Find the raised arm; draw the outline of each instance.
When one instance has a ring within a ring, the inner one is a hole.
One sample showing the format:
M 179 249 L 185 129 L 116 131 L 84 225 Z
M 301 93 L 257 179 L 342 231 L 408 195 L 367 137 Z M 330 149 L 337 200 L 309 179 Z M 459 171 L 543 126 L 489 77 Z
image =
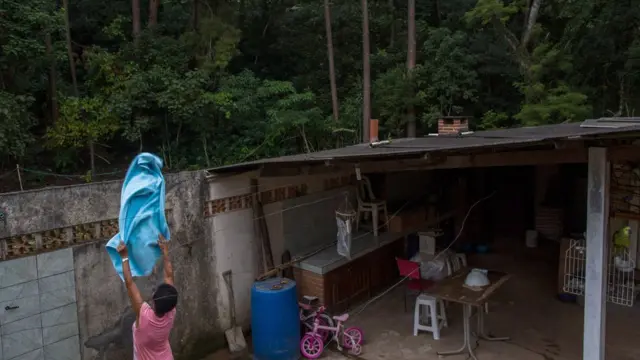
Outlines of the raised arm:
M 117 250 L 121 257 L 122 261 L 122 267 L 125 283 L 132 308 L 136 315 L 136 324 L 138 324 L 138 320 L 143 300 L 139 290 L 133 280 L 130 267 L 127 249 L 125 243 L 121 241 L 117 248 Z
M 165 283 L 173 286 L 174 284 L 173 268 L 169 256 L 168 241 L 160 234 L 158 241 L 159 246 L 162 251 L 163 257 L 164 279 Z

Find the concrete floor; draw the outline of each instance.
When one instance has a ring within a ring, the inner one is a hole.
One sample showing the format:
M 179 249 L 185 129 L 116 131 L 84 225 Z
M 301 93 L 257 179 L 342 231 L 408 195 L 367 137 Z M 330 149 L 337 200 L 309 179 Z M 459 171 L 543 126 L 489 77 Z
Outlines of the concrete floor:
M 494 254 L 470 257 L 470 266 L 489 267 L 511 273 L 513 277 L 490 299 L 490 313 L 487 317 L 487 329 L 489 334 L 496 336 L 510 336 L 511 340 L 507 342 L 480 342 L 475 353 L 479 360 L 578 360 L 582 358 L 582 339 L 583 309 L 580 305 L 562 303 L 556 299 L 557 255 L 545 249 L 524 249 L 514 246 L 505 246 Z M 415 337 L 412 334 L 412 311 L 404 312 L 402 288 L 397 288 L 368 306 L 359 314 L 356 306 L 348 325 L 356 325 L 364 329 L 365 339 L 363 351 L 359 358 L 369 360 L 431 360 L 440 359 L 436 352 L 459 348 L 462 343 L 462 308 L 452 303 L 447 310 L 450 326 L 442 330 L 440 341 L 434 341 L 430 334 L 422 333 Z M 606 344 L 607 358 L 619 360 L 640 359 L 640 347 L 636 346 L 640 335 L 640 303 L 633 308 L 609 305 L 607 315 L 607 333 Z M 322 358 L 331 360 L 354 358 L 343 355 L 335 351 L 326 351 Z M 447 356 L 451 360 L 466 360 L 468 356 Z M 224 354 L 219 354 L 209 360 L 224 360 Z

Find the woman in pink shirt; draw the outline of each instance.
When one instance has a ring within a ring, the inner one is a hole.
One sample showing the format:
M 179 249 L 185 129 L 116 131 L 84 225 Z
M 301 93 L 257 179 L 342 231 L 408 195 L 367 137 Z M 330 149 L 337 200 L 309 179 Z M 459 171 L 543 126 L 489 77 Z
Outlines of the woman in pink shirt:
M 125 244 L 121 242 L 117 249 L 122 259 L 123 275 L 132 307 L 136 315 L 136 321 L 133 326 L 134 360 L 173 360 L 173 356 L 169 341 L 169 337 L 175 317 L 178 294 L 173 282 L 173 272 L 168 253 L 168 243 L 161 235 L 157 243 L 163 252 L 164 272 L 164 283 L 158 286 L 153 295 L 151 304 L 144 302 L 131 274 L 127 249 Z

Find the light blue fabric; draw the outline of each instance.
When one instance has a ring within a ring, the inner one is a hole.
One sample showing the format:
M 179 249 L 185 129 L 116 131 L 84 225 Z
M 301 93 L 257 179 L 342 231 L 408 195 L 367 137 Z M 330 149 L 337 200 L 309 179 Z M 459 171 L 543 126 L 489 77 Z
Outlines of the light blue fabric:
M 117 247 L 122 239 L 127 246 L 130 266 L 133 276 L 146 276 L 150 275 L 156 262 L 161 255 L 161 251 L 157 244 L 159 233 L 169 240 L 170 234 L 165 215 L 165 182 L 161 170 L 164 162 L 158 157 L 149 153 L 141 153 L 134 159 L 127 172 L 122 188 L 119 221 L 119 232 L 106 245 L 107 251 L 119 276 L 123 279 L 121 256 L 117 252 Z

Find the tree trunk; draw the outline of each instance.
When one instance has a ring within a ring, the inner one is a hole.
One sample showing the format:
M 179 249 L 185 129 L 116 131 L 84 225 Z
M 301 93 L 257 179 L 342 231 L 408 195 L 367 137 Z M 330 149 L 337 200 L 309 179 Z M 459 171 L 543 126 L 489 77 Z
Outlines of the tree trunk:
M 51 116 L 51 123 L 54 124 L 57 122 L 58 116 L 57 88 L 56 81 L 56 69 L 55 67 L 56 63 L 53 54 L 51 36 L 48 32 L 45 36 L 46 53 L 49 58 L 48 60 L 50 63 L 48 79 L 49 85 L 49 96 Z
M 199 19 L 199 0 L 193 0 L 192 3 L 191 26 L 194 31 L 198 31 Z
M 238 29 L 244 29 L 244 26 L 246 15 L 245 16 L 246 10 L 246 5 L 245 0 L 239 0 L 239 7 L 238 26 L 237 24 Z
M 369 22 L 368 5 L 367 0 L 362 0 L 362 8 L 363 22 L 362 26 L 363 36 L 363 121 L 362 142 L 365 143 L 370 141 L 370 129 L 369 127 L 371 115 L 371 101 L 370 56 Z
M 542 4 L 542 0 L 533 0 L 529 9 L 528 13 L 526 17 L 526 21 L 525 28 L 520 44 L 521 47 L 526 48 L 530 40 L 532 32 L 533 32 L 533 28 L 537 21 L 537 17 Z
M 68 9 L 69 11 L 68 0 L 63 0 L 63 4 L 65 17 L 64 19 L 65 23 L 66 35 L 66 45 L 70 70 L 72 81 L 72 87 L 74 92 L 74 96 L 79 97 L 79 93 L 78 89 L 76 72 L 75 61 L 72 47 L 72 43 L 70 29 L 70 23 Z
M 388 6 L 390 14 L 391 14 L 390 31 L 389 47 L 390 49 L 394 47 L 395 46 L 396 26 L 395 11 L 395 7 L 394 0 L 388 0 Z
M 137 39 L 141 31 L 140 12 L 140 0 L 131 0 L 132 10 L 132 23 L 133 27 L 132 32 L 134 39 Z
M 159 8 L 160 0 L 149 0 L 149 13 L 148 28 L 152 28 L 156 26 L 158 22 L 158 12 Z
M 329 71 L 331 94 L 333 114 L 334 120 L 338 122 L 339 116 L 339 104 L 338 100 L 336 80 L 334 59 L 332 37 L 332 33 L 331 16 L 329 0 L 324 0 L 324 9 L 325 23 L 327 42 L 327 50 L 329 65 Z
M 415 0 L 408 0 L 408 30 L 407 71 L 409 82 L 413 84 L 413 73 L 416 63 L 416 42 L 415 5 Z M 414 106 L 410 104 L 407 110 L 407 137 L 411 138 L 416 137 L 416 123 Z M 410 95 L 411 99 L 414 95 L 413 85 L 412 86 Z
M 74 55 L 72 47 L 72 43 L 70 29 L 70 25 L 68 0 L 63 0 L 63 6 L 65 10 L 65 19 L 64 17 L 66 32 L 66 44 L 68 55 L 71 78 L 72 78 L 72 86 L 75 97 L 79 97 L 79 91 L 77 81 L 75 62 Z M 93 139 L 89 139 L 90 160 L 91 166 L 91 178 L 93 179 L 95 175 L 95 155 Z

